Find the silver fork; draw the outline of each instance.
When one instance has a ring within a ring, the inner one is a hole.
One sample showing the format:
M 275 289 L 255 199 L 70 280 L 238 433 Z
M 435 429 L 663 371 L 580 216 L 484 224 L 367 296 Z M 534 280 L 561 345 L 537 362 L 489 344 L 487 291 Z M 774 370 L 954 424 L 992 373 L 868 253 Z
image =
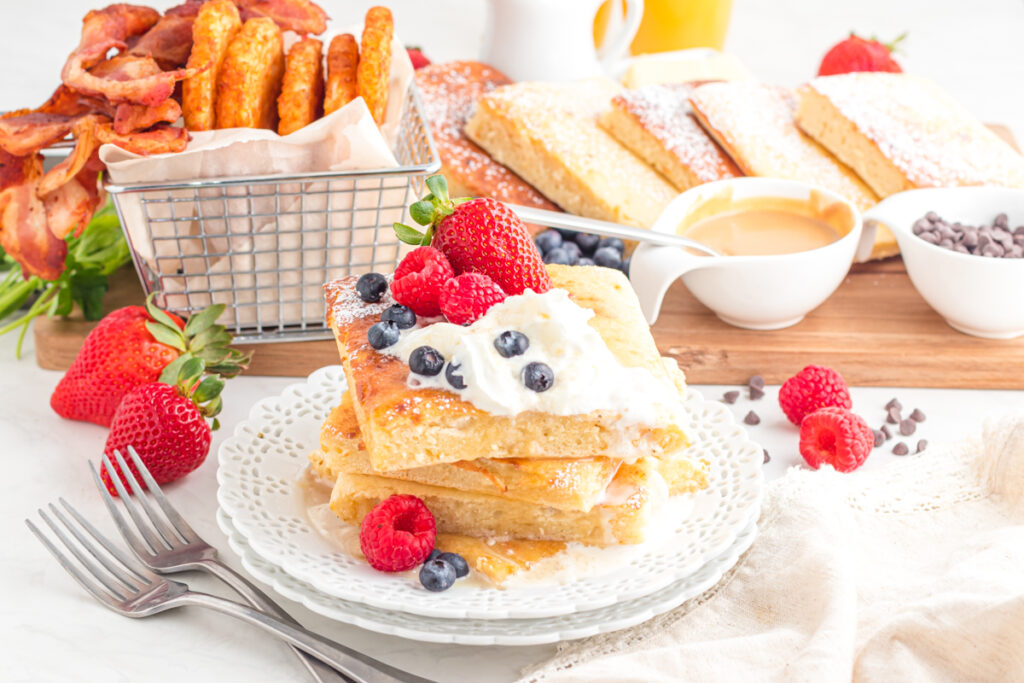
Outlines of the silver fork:
M 139 560 L 153 572 L 163 575 L 192 570 L 203 570 L 216 576 L 233 589 L 254 607 L 296 627 L 302 627 L 255 585 L 219 560 L 217 550 L 204 541 L 178 513 L 149 472 L 133 447 L 128 446 L 128 454 L 148 489 L 148 494 L 141 486 L 119 451 L 113 451 L 122 477 L 113 476 L 116 471 L 107 455 L 102 455 L 105 466 L 133 525 L 123 515 L 91 462 L 90 467 L 97 487 L 120 533 Z M 330 683 L 348 680 L 338 672 L 292 646 L 315 680 Z M 382 671 L 390 670 L 397 674 L 403 673 L 365 655 L 339 646 L 360 664 Z M 343 669 L 355 681 L 361 682 L 365 679 L 351 671 Z M 128 482 L 134 496 L 129 496 L 121 479 Z
M 38 514 L 78 563 L 63 552 L 29 520 L 25 520 L 28 527 L 73 578 L 104 606 L 124 616 L 140 618 L 187 605 L 202 606 L 237 618 L 256 626 L 357 679 L 371 683 L 400 680 L 396 673 L 406 680 L 427 681 L 382 665 L 383 671 L 353 658 L 348 649 L 304 629 L 289 624 L 243 604 L 208 594 L 189 590 L 186 584 L 158 576 L 130 557 L 102 535 L 69 504 L 61 498 L 60 503 L 75 523 L 54 504 L 48 504 L 50 516 L 40 507 Z M 63 528 L 51 519 L 51 515 L 60 521 Z M 87 533 L 99 546 L 90 541 Z

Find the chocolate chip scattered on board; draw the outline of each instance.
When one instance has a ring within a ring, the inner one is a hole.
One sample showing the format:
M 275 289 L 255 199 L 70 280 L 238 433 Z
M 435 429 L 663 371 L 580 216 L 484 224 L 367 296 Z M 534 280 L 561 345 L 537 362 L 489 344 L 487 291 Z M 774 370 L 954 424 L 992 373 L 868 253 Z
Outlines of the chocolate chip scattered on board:
M 740 391 L 728 391 L 723 394 L 722 401 L 728 404 L 734 404 L 738 398 Z
M 916 448 L 916 453 L 920 453 L 926 449 L 928 445 L 928 440 L 922 439 L 918 441 Z
M 888 411 L 894 407 L 898 410 L 902 410 L 902 406 L 897 398 L 893 397 L 885 406 L 885 409 Z
M 749 396 L 751 400 L 760 400 L 764 395 L 764 389 L 755 385 L 751 385 L 749 388 Z
M 763 449 L 763 464 L 767 464 L 771 459 L 771 457 L 766 449 Z
M 888 426 L 883 424 L 880 430 L 884 435 L 886 440 L 890 440 L 893 436 Z
M 900 422 L 899 429 L 901 435 L 908 436 L 913 434 L 916 430 L 916 424 L 913 420 L 905 419 Z
M 892 454 L 900 456 L 909 454 L 909 449 L 907 445 L 903 442 L 899 442 L 892 448 Z
M 886 422 L 890 424 L 899 424 L 901 420 L 900 408 L 894 406 L 894 407 L 888 409 L 887 414 Z
M 874 443 L 874 447 L 878 447 L 882 445 L 886 439 L 884 433 L 880 430 L 873 430 Z
M 758 425 L 761 421 L 759 416 L 755 412 L 751 410 L 744 418 L 744 423 L 751 425 Z
M 915 408 L 910 415 L 910 419 L 918 423 L 926 421 L 926 416 L 919 408 Z
M 765 382 L 762 376 L 758 375 L 753 375 L 748 381 L 748 387 L 757 387 L 763 389 L 765 385 Z

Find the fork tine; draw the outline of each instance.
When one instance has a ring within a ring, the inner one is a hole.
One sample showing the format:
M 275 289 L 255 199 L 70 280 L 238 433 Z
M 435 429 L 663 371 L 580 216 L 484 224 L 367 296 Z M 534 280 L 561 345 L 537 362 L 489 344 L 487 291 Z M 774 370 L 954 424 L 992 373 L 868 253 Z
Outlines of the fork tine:
M 120 609 L 112 596 L 95 583 L 89 580 L 75 564 L 51 542 L 49 538 L 38 529 L 30 520 L 26 518 L 25 522 L 29 529 L 66 571 L 89 593 L 99 601 L 111 608 Z
M 138 530 L 145 539 L 150 548 L 143 554 L 154 554 L 164 548 L 170 549 L 158 539 L 143 519 L 135 504 L 130 498 L 121 480 L 122 476 L 118 476 L 110 458 L 104 453 L 102 457 L 104 463 L 110 476 L 110 479 L 118 493 L 122 503 Z
M 140 568 L 139 563 L 131 558 L 102 534 L 74 508 L 62 498 L 59 498 L 60 503 L 75 519 L 77 523 L 87 531 L 108 553 L 119 561 L 123 567 L 140 581 L 146 584 L 152 583 L 151 579 L 145 575 L 144 570 Z M 126 584 L 135 587 L 134 581 Z M 96 557 L 103 563 L 103 557 Z
M 76 525 L 72 524 L 62 511 L 51 502 L 48 507 L 52 515 L 58 519 L 75 538 L 79 544 L 83 548 L 129 591 L 134 592 L 138 591 L 138 586 L 126 572 L 89 541 Z
M 138 455 L 134 447 L 128 446 L 127 451 L 148 489 L 176 531 L 188 542 L 200 542 L 203 540 L 198 535 L 173 506 L 167 498 Z
M 43 509 L 39 509 L 38 513 L 58 538 L 95 580 L 105 588 L 106 592 L 122 602 L 127 599 L 120 589 L 110 580 L 110 575 L 105 573 L 98 565 L 87 557 L 78 547 L 45 512 Z
M 119 507 L 115 502 L 111 494 L 103 483 L 94 464 L 90 462 L 89 467 L 96 485 L 106 506 L 122 536 L 139 558 L 147 556 L 153 552 L 137 534 L 130 523 L 126 520 Z
M 144 510 L 156 532 L 167 545 L 172 548 L 183 540 L 176 535 L 173 529 L 156 510 L 151 501 L 149 495 L 141 486 L 119 450 L 115 449 L 113 452 L 122 473 L 132 490 L 135 502 Z

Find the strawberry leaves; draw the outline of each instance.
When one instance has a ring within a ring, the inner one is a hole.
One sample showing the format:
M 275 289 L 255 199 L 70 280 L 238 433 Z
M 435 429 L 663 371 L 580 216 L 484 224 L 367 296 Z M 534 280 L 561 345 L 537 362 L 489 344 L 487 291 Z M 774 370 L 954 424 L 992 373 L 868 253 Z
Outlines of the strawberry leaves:
M 436 226 L 447 217 L 453 214 L 456 207 L 463 203 L 471 200 L 471 197 L 450 199 L 446 180 L 442 174 L 429 177 L 426 181 L 427 188 L 431 191 L 424 198 L 412 204 L 409 209 L 410 217 L 419 225 L 428 227 L 425 232 L 421 232 L 415 228 L 396 222 L 393 227 L 396 235 L 400 241 L 415 246 L 429 246 L 432 242 Z

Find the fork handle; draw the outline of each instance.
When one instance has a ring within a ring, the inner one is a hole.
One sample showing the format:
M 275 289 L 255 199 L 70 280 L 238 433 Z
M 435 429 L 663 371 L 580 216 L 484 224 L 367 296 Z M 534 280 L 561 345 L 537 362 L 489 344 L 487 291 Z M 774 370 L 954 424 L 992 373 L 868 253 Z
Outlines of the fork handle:
M 215 576 L 234 590 L 253 607 L 265 613 L 270 614 L 293 626 L 300 627 L 301 625 L 259 588 L 246 578 L 218 560 L 205 560 L 198 565 Z M 348 683 L 353 680 L 343 675 L 333 668 L 292 645 L 291 648 L 302 662 L 317 683 Z M 357 653 L 354 655 L 370 664 L 376 661 Z M 362 679 L 356 679 L 356 683 L 363 683 Z
M 432 683 L 427 679 L 413 675 L 362 655 L 346 647 L 326 639 L 303 628 L 286 623 L 277 618 L 237 602 L 199 592 L 190 591 L 172 600 L 181 605 L 192 605 L 204 607 L 229 615 L 251 624 L 281 639 L 358 681 L 369 683 Z

